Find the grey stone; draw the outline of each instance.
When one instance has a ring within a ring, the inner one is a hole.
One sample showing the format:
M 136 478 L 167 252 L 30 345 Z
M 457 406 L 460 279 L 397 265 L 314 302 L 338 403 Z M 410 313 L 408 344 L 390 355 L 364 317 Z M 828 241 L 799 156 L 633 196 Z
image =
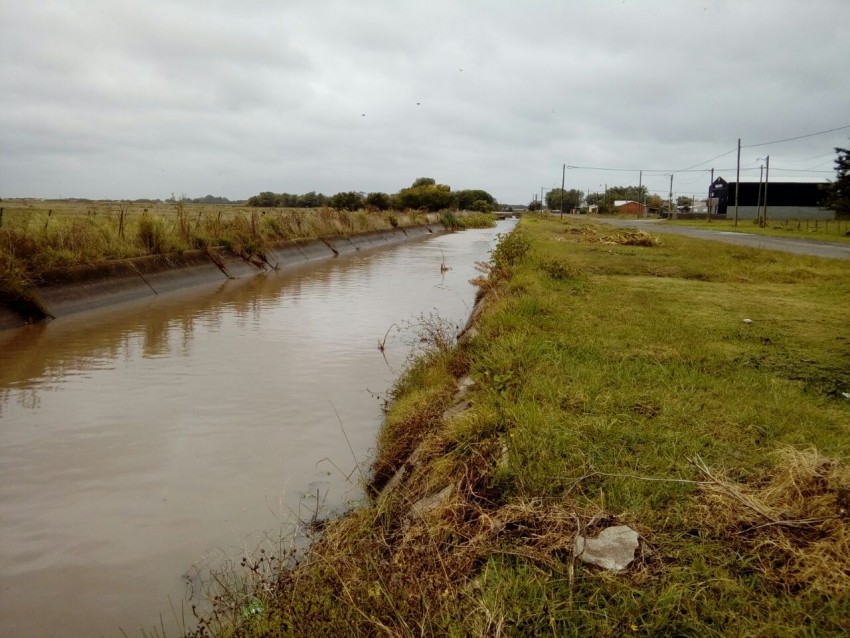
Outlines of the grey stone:
M 472 405 L 470 401 L 463 401 L 456 404 L 447 409 L 443 415 L 443 420 L 448 420 L 460 414 L 469 409 Z
M 574 547 L 574 551 L 577 558 L 586 563 L 596 565 L 604 569 L 615 571 L 624 571 L 634 559 L 635 553 L 639 545 L 639 534 L 629 526 L 621 525 L 610 527 L 604 530 L 595 538 L 589 538 L 582 536 L 577 536 Z
M 383 498 L 390 494 L 407 475 L 411 471 L 417 467 L 425 446 L 425 441 L 421 441 L 407 459 L 390 479 L 381 491 L 378 498 Z
M 468 375 L 467 375 L 459 379 L 457 383 L 459 392 L 464 393 L 475 384 L 474 380 Z
M 450 496 L 453 488 L 450 484 L 438 492 L 425 497 L 414 503 L 409 512 L 409 516 L 422 516 L 430 512 L 444 504 Z

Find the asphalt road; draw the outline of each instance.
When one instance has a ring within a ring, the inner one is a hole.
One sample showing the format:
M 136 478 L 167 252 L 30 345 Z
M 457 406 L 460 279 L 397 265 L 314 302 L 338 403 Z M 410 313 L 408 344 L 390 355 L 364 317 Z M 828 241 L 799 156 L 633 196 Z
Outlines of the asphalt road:
M 711 240 L 746 246 L 828 258 L 850 260 L 850 244 L 795 238 L 778 237 L 728 231 L 717 231 L 685 226 L 669 226 L 656 219 L 639 220 L 605 219 L 594 216 L 593 220 L 614 226 L 636 228 L 661 234 L 676 234 L 694 238 Z

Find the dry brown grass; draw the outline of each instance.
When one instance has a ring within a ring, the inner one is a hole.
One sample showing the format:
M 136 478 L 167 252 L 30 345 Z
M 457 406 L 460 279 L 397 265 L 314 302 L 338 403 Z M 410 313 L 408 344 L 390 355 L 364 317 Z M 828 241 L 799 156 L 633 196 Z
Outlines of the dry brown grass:
M 814 449 L 800 450 L 789 447 L 783 447 L 773 453 L 776 461 L 775 467 L 763 475 L 744 483 L 731 480 L 722 472 L 700 468 L 711 480 L 703 486 L 702 501 L 704 524 L 728 539 L 742 551 L 756 555 L 763 575 L 773 583 L 792 592 L 807 588 L 831 595 L 850 596 L 850 468 L 834 460 L 823 457 Z
M 583 243 L 598 243 L 606 245 L 622 245 L 652 247 L 660 244 L 661 240 L 657 237 L 641 230 L 625 230 L 612 234 L 605 234 L 592 227 L 586 226 L 567 226 L 564 231 L 567 235 L 578 235 Z

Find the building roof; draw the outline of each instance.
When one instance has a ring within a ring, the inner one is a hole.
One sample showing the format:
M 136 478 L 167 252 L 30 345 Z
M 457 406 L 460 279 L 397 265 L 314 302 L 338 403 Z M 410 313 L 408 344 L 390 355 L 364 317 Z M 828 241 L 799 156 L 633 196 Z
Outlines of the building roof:
M 819 184 L 829 183 L 829 179 L 818 177 L 792 177 L 776 176 L 771 173 L 769 177 L 769 183 Z M 760 181 L 758 176 L 742 176 L 740 180 L 742 184 L 752 183 L 756 184 Z M 729 184 L 736 184 L 734 174 L 730 179 L 726 180 Z
M 639 202 L 632 200 L 615 200 L 614 202 L 614 206 L 617 207 L 623 206 L 629 204 L 635 204 L 639 205 Z

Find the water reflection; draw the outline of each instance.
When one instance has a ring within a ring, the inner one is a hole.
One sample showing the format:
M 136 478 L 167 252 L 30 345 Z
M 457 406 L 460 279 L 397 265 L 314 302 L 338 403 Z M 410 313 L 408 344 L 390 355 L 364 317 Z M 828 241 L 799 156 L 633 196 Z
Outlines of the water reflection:
M 390 325 L 434 309 L 460 323 L 473 300 L 474 261 L 486 258 L 497 231 L 487 230 L 446 235 L 378 252 L 353 255 L 291 271 L 226 282 L 211 288 L 158 298 L 0 334 L 0 522 L 0 621 L 9 635 L 53 635 L 60 626 L 65 636 L 118 635 L 118 625 L 130 632 L 139 624 L 149 626 L 185 592 L 182 572 L 206 552 L 238 552 L 250 533 L 281 528 L 308 503 L 301 495 L 316 492 L 332 506 L 360 496 L 357 488 L 342 475 L 355 467 L 340 427 L 340 420 L 359 460 L 367 459 L 380 423 L 380 408 L 373 394 L 385 391 L 407 355 L 403 335 L 392 333 L 387 344 L 388 368 L 375 344 Z M 440 274 L 443 258 L 453 269 Z

